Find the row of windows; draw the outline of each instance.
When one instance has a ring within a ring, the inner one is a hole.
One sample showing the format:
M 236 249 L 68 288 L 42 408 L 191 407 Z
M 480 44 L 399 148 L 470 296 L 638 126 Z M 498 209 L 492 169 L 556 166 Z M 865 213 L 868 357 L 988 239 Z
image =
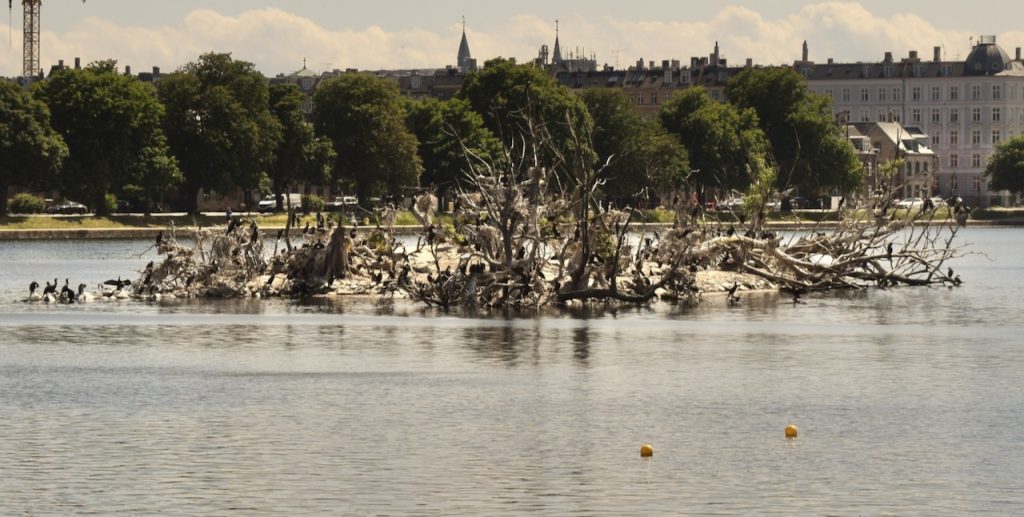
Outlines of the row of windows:
M 986 96 L 982 85 L 971 85 L 969 89 L 962 91 L 959 85 L 948 86 L 945 99 L 941 86 L 935 85 L 927 88 L 920 86 L 915 86 L 910 89 L 908 100 L 912 102 L 949 100 L 950 101 L 969 100 L 976 101 L 991 100 L 995 101 L 1004 100 L 1004 90 L 1002 85 L 991 85 Z M 864 87 L 856 91 L 859 102 L 900 102 L 904 100 L 902 96 L 903 92 L 901 87 L 880 87 L 876 89 Z M 840 91 L 840 98 L 843 103 L 850 103 L 855 90 L 843 87 Z M 1018 90 L 1016 85 L 1010 87 L 1010 100 L 1016 100 Z M 821 91 L 827 96 L 834 99 L 834 89 L 826 88 Z
M 961 167 L 960 162 L 960 158 L 958 154 L 949 154 L 947 160 L 947 164 L 950 169 L 953 169 Z M 980 168 L 982 165 L 982 156 L 979 154 L 972 154 L 971 156 L 970 167 L 975 168 Z M 953 188 L 956 189 L 955 185 Z
M 1024 108 L 1020 108 L 1009 111 L 1009 118 L 1005 119 L 1002 108 L 992 108 L 988 113 L 988 117 L 983 119 L 983 112 L 981 108 L 973 108 L 970 113 L 970 122 L 974 124 L 988 123 L 1017 122 L 1024 122 Z M 909 124 L 921 125 L 926 122 L 933 124 L 940 124 L 944 122 L 942 109 L 931 109 L 926 120 L 922 110 L 915 108 L 910 110 Z M 860 111 L 859 122 L 870 122 L 874 121 L 885 122 L 902 122 L 900 113 L 893 111 L 879 111 L 876 119 L 872 120 L 870 110 L 864 109 Z M 961 124 L 960 109 L 954 108 L 947 112 L 945 121 L 952 125 Z

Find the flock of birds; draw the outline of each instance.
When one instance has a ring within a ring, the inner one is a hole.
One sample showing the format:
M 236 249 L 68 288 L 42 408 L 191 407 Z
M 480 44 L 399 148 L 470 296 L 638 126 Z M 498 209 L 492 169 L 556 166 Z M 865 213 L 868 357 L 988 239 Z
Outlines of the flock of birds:
M 93 292 L 86 292 L 87 284 L 79 284 L 76 290 L 71 287 L 69 279 L 65 279 L 64 285 L 58 290 L 59 281 L 56 277 L 52 284 L 48 281 L 40 293 L 40 285 L 34 281 L 29 285 L 29 295 L 24 301 L 30 303 L 63 304 L 86 303 L 92 301 L 126 299 L 130 298 L 130 292 L 131 280 L 124 280 L 120 278 L 108 280 L 97 286 L 97 290 Z

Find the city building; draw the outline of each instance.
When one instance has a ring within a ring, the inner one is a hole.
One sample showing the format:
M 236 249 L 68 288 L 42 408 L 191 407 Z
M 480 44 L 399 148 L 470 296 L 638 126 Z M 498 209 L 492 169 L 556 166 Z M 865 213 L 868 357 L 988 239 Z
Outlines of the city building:
M 847 133 L 858 157 L 865 166 L 865 192 L 870 196 L 881 194 L 890 194 L 900 198 L 927 198 L 932 197 L 937 168 L 937 154 L 929 147 L 930 137 L 915 126 L 906 127 L 898 122 L 861 122 L 847 125 Z
M 931 61 L 922 60 L 916 51 L 911 51 L 906 58 L 895 60 L 891 52 L 886 52 L 881 62 L 867 63 L 815 63 L 809 60 L 806 46 L 801 60 L 794 63 L 793 68 L 806 77 L 811 90 L 830 97 L 838 120 L 851 123 L 900 122 L 929 135 L 927 144 L 937 157 L 932 169 L 931 194 L 946 197 L 960 197 L 973 206 L 1007 205 L 1015 203 L 1010 193 L 991 191 L 982 174 L 998 143 L 1011 137 L 1024 134 L 1024 65 L 1019 47 L 1013 60 L 998 44 L 994 36 L 981 36 L 965 60 L 945 60 L 940 47 L 935 47 Z

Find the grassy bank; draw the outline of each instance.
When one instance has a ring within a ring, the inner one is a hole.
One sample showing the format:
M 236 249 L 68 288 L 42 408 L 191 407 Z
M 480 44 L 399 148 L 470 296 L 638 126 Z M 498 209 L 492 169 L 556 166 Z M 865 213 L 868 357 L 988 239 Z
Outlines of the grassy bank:
M 225 217 L 221 215 L 204 215 L 198 216 L 157 214 L 150 216 L 123 215 L 99 216 L 0 216 L 0 230 L 45 231 L 113 230 L 126 229 L 155 229 L 164 228 L 172 224 L 180 228 L 221 226 L 225 224 Z M 983 223 L 1015 225 L 1024 225 L 1024 208 L 992 208 L 975 210 L 970 220 Z M 789 214 L 769 213 L 768 223 L 831 222 L 839 220 L 835 211 L 819 210 L 801 210 Z M 285 226 L 286 218 L 285 214 L 235 214 L 247 220 L 254 219 L 262 228 L 280 228 Z M 635 222 L 660 223 L 672 223 L 675 215 L 670 211 L 662 209 L 645 211 Z M 705 220 L 733 224 L 739 221 L 738 214 L 726 212 L 710 212 L 705 214 Z M 408 212 L 400 212 L 397 219 L 397 225 L 418 225 L 416 219 Z M 946 220 L 950 215 L 947 209 L 942 208 L 934 212 L 933 220 Z M 315 224 L 315 214 L 300 215 L 299 228 L 308 223 Z M 908 215 L 903 211 L 894 211 L 891 215 L 898 218 Z M 438 218 L 443 223 L 450 220 L 449 216 L 443 215 Z M 866 219 L 869 214 L 865 211 L 854 212 Z M 373 220 L 361 220 L 360 224 L 375 224 Z

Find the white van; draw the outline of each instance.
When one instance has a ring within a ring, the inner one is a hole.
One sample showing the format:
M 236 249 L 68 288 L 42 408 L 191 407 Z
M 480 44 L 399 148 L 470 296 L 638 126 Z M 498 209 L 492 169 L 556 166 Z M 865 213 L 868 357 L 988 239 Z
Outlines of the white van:
M 258 211 L 262 213 L 267 212 L 274 212 L 277 208 L 277 203 L 276 196 L 272 194 L 263 198 L 258 204 Z M 290 201 L 292 209 L 301 209 L 301 195 L 297 193 L 291 193 L 289 194 L 282 194 L 282 207 L 287 210 Z

